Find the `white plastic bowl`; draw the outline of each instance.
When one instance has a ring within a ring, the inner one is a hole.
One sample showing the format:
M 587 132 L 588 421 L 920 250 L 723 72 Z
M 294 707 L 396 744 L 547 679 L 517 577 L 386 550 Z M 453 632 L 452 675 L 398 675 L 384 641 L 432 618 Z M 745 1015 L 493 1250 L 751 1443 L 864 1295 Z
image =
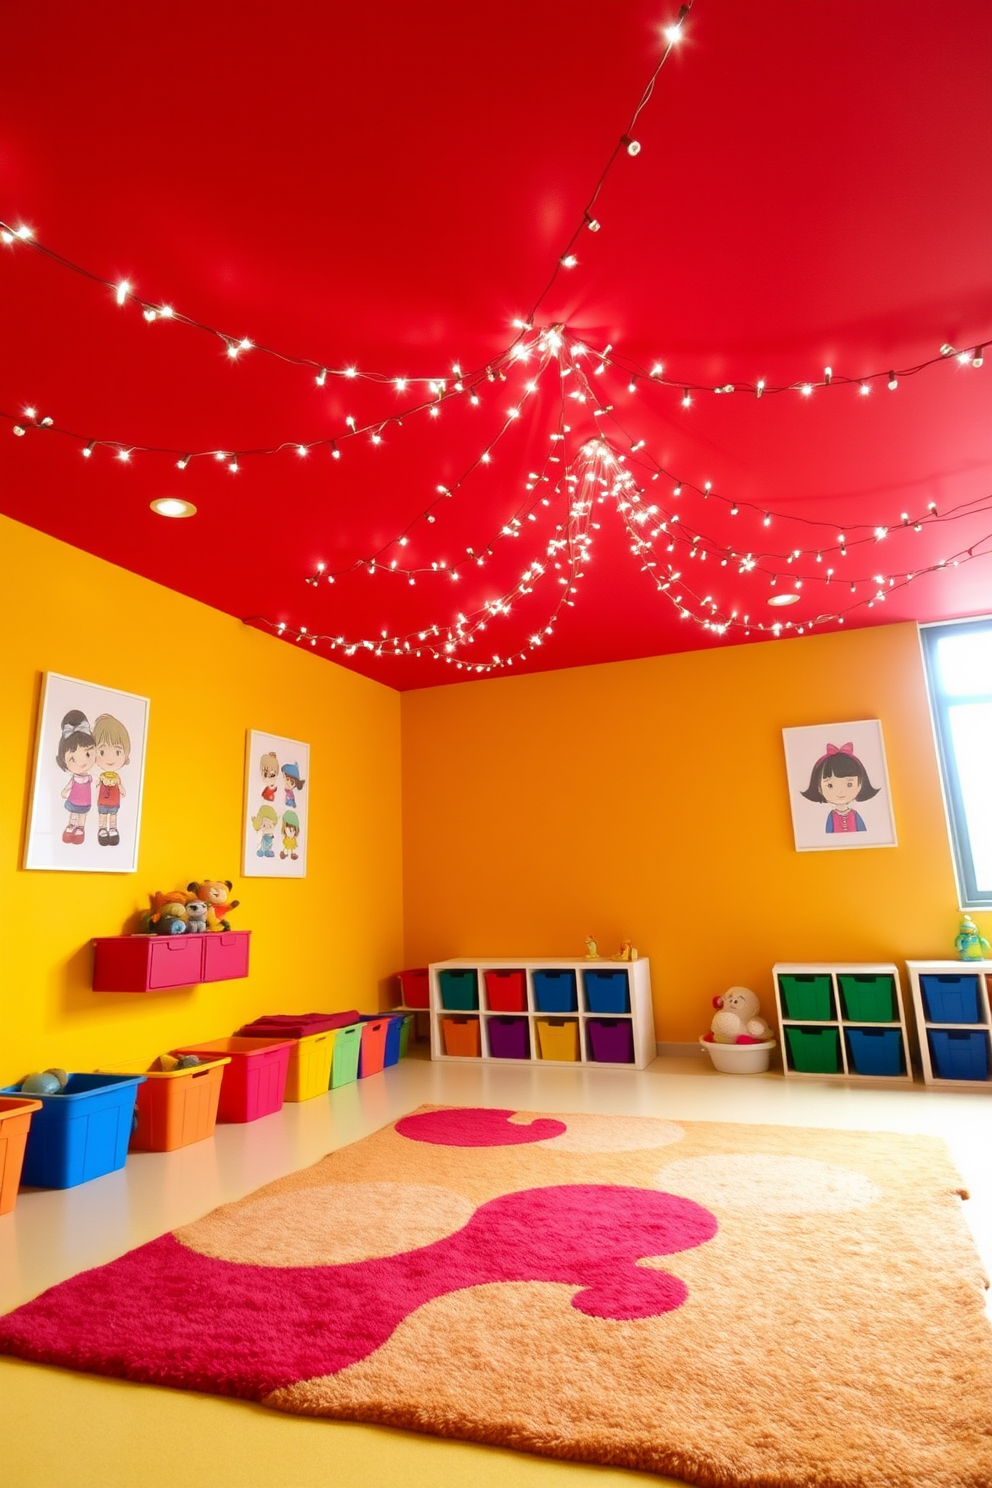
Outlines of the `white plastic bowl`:
M 728 1044 L 708 1041 L 701 1037 L 699 1042 L 709 1055 L 716 1070 L 727 1073 L 746 1074 L 765 1072 L 769 1067 L 770 1052 L 777 1045 L 774 1039 L 752 1044 Z

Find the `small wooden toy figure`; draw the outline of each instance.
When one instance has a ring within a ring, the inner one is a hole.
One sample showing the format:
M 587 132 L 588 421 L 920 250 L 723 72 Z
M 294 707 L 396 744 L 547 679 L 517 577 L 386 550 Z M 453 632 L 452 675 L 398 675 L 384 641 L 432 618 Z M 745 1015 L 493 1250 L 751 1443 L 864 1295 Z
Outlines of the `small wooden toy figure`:
M 953 942 L 960 960 L 980 960 L 985 958 L 991 949 L 989 940 L 982 935 L 969 915 L 963 915 L 959 927 L 959 931 Z
M 615 961 L 627 962 L 631 962 L 638 959 L 638 950 L 634 947 L 629 939 L 625 939 L 622 943 L 620 949 L 611 959 Z
M 593 936 L 588 936 L 585 941 L 586 947 L 586 954 L 585 959 L 590 960 L 600 959 L 598 949 L 598 945 L 596 940 Z

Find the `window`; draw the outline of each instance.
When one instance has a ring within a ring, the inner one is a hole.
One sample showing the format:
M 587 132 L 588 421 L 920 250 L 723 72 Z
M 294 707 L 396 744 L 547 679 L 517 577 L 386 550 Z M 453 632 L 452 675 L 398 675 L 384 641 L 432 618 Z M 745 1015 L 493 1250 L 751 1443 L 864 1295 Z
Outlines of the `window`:
M 923 626 L 921 634 L 958 884 L 962 908 L 992 908 L 992 617 L 982 620 Z

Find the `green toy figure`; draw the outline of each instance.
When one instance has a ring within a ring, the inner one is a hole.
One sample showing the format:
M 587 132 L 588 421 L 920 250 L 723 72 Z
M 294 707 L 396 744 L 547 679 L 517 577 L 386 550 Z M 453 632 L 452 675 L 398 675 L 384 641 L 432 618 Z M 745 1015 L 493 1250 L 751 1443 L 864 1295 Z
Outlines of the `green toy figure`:
M 958 933 L 953 942 L 960 960 L 983 960 L 991 949 L 989 940 L 982 935 L 969 915 L 964 915 L 961 920 Z

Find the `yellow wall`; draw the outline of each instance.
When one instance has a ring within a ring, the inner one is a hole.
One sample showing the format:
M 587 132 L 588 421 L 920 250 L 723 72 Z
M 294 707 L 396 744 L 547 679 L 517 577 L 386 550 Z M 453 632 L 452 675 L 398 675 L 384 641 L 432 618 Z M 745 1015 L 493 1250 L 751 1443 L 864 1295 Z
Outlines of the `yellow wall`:
M 959 914 L 916 628 L 895 626 L 422 690 L 402 696 L 405 904 L 408 965 L 449 956 L 583 955 L 585 935 L 594 933 L 609 952 L 627 935 L 650 960 L 659 1040 L 691 1041 L 710 1026 L 711 998 L 736 982 L 754 987 L 772 1015 L 770 967 L 778 960 L 885 960 L 952 955 Z M 882 719 L 899 841 L 896 849 L 795 853 L 785 781 L 782 727 L 871 718 Z M 991 916 L 975 916 L 992 939 Z
M 8 802 L 0 843 L 0 898 L 4 916 L 0 1008 L 0 1084 L 51 1064 L 83 1070 L 133 1055 L 150 1058 L 180 1041 L 224 1034 L 262 1012 L 379 1007 L 388 976 L 402 964 L 399 694 L 276 641 L 241 622 L 1 517 L 0 546 L 4 556 L 6 634 L 0 658 Z M 42 673 L 49 670 L 151 697 L 138 873 L 130 874 L 23 871 L 22 856 Z M 233 879 L 241 903 L 231 926 L 253 930 L 250 977 L 167 993 L 136 995 L 98 994 L 90 988 L 90 937 L 118 934 L 151 891 L 205 877 Z M 240 878 L 245 732 L 249 727 L 300 738 L 311 745 L 309 876 L 298 882 Z M 189 637 L 188 662 L 179 668 L 156 664 L 153 639 L 163 634 Z M 206 662 L 196 675 L 198 651 Z

